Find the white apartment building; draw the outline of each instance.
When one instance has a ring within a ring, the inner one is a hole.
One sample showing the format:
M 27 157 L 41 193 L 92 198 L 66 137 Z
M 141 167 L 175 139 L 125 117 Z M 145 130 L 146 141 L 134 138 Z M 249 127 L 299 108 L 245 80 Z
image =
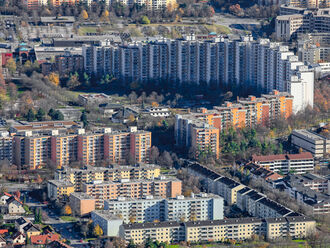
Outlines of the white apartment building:
M 315 31 L 320 32 L 330 32 L 330 8 L 326 9 L 310 10 L 302 10 L 298 8 L 295 14 L 289 14 L 281 15 L 276 18 L 275 26 L 276 36 L 277 39 L 285 40 L 289 40 L 292 38 L 296 38 L 299 33 L 307 33 Z
M 328 139 L 328 138 L 308 130 L 294 130 L 291 135 L 291 142 L 295 147 L 300 148 L 313 154 L 314 157 L 318 158 L 323 157 L 327 154 L 330 153 L 330 139 Z
M 157 221 L 178 221 L 201 220 L 216 220 L 223 219 L 224 203 L 222 197 L 215 195 L 202 193 L 197 195 L 192 194 L 191 197 L 185 197 L 181 195 L 174 198 L 169 198 L 165 199 L 159 197 L 147 196 L 141 199 L 135 199 L 120 197 L 113 200 L 106 200 L 104 203 L 104 209 L 108 211 L 109 213 L 120 217 L 124 223 L 133 223 L 131 222 L 141 223 Z
M 135 42 L 124 45 L 92 46 L 83 46 L 83 52 L 86 73 L 111 74 L 118 78 L 124 78 L 132 81 L 165 80 L 182 83 L 190 82 L 211 84 L 219 86 L 228 85 L 239 87 L 243 85 L 267 93 L 275 89 L 281 91 L 290 90 L 295 99 L 301 99 L 295 105 L 294 112 L 301 110 L 308 105 L 313 106 L 313 91 L 296 90 L 297 86 L 304 88 L 306 83 L 309 88 L 313 88 L 314 79 L 308 68 L 301 68 L 304 64 L 285 46 L 278 43 L 271 42 L 267 39 L 262 39 L 255 41 L 249 36 L 243 37 L 239 40 L 226 39 L 222 37 L 215 38 L 211 41 L 198 41 L 193 35 L 176 40 L 163 39 L 145 42 Z M 291 90 L 291 76 L 296 76 L 294 88 Z
M 310 152 L 295 154 L 282 154 L 276 155 L 260 156 L 252 155 L 252 161 L 260 166 L 264 167 L 272 171 L 276 172 L 280 172 L 284 174 L 287 174 L 291 172 L 298 174 L 303 174 L 314 170 L 314 160 L 312 155 Z

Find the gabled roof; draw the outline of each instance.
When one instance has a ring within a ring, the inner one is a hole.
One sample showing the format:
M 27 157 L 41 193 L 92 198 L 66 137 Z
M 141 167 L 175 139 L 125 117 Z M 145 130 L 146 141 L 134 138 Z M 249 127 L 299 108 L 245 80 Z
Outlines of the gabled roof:
M 59 240 L 60 236 L 58 234 L 54 234 L 50 233 L 49 234 L 39 235 L 32 235 L 31 238 L 31 243 L 33 244 L 44 245 L 53 241 L 55 241 Z
M 21 217 L 17 219 L 16 218 L 15 223 L 17 223 L 18 225 L 22 225 L 28 223 L 29 223 L 31 222 L 27 219 L 23 217 Z
M 8 199 L 7 199 L 6 203 L 9 204 L 15 201 L 22 205 L 24 204 L 15 197 L 16 196 L 12 196 Z
M 0 229 L 0 235 L 1 235 L 7 233 L 8 233 L 8 229 Z M 1 237 L 2 236 L 0 236 L 0 237 Z
M 62 242 L 58 241 L 54 241 L 49 244 L 45 246 L 47 247 L 50 248 L 70 248 L 73 246 L 70 246 Z
M 0 237 L 0 242 L 5 242 L 6 244 L 6 240 L 1 236 Z
M 33 231 L 32 232 L 36 231 L 40 231 L 40 229 L 38 227 L 31 223 L 27 224 L 26 227 L 25 225 L 23 229 L 25 232 L 29 232 Z
M 23 235 L 25 238 L 25 234 L 18 231 L 19 232 L 14 233 L 11 238 L 13 239 L 13 240 L 17 238 L 21 235 Z

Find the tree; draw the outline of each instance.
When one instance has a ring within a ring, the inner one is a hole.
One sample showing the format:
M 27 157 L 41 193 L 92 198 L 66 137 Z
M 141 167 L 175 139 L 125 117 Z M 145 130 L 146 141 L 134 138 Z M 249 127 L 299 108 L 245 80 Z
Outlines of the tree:
M 130 215 L 129 218 L 130 223 L 132 223 L 132 224 L 136 222 L 136 216 L 134 215 Z
M 14 72 L 16 72 L 16 68 L 17 69 L 15 60 L 13 58 L 9 58 L 6 63 L 5 66 L 9 71 L 12 75 Z
M 35 119 L 35 115 L 32 109 L 29 109 L 29 110 L 26 116 L 27 121 L 31 122 Z
M 146 16 L 142 16 L 140 22 L 142 24 L 148 24 L 146 25 L 150 24 L 150 21 L 148 17 Z
M 101 227 L 99 225 L 98 223 L 97 226 L 96 224 L 93 230 L 93 235 L 97 237 L 99 237 L 103 235 L 103 231 Z
M 81 116 L 80 119 L 83 123 L 84 128 L 88 125 L 88 121 L 87 116 L 85 111 L 83 111 Z
M 36 119 L 39 121 L 43 121 L 44 119 L 45 113 L 44 109 L 40 108 L 39 109 L 36 115 Z
M 81 18 L 84 18 L 82 19 L 87 20 L 89 16 L 88 15 L 87 11 L 86 10 L 82 10 L 81 15 L 80 13 Z
M 59 75 L 57 73 L 51 72 L 53 73 L 50 73 L 48 77 L 49 81 L 55 85 L 55 86 L 59 86 L 60 82 Z
M 79 77 L 78 73 L 77 73 L 70 75 L 70 78 L 68 82 L 67 81 L 67 86 L 69 89 L 73 89 L 79 86 L 80 86 L 81 83 L 79 81 Z
M 64 207 L 64 211 L 63 211 L 65 215 L 71 215 L 72 214 L 72 210 L 70 206 L 69 205 L 65 205 Z
M 11 99 L 12 100 L 16 100 L 18 95 L 17 91 L 17 87 L 14 83 L 10 82 L 8 85 L 8 93 Z
M 159 157 L 159 151 L 157 147 L 156 146 L 152 146 L 150 150 L 150 154 L 149 161 L 151 164 L 155 164 L 157 161 Z
M 54 115 L 52 119 L 55 120 L 64 120 L 64 116 L 61 111 L 57 110 L 54 112 Z

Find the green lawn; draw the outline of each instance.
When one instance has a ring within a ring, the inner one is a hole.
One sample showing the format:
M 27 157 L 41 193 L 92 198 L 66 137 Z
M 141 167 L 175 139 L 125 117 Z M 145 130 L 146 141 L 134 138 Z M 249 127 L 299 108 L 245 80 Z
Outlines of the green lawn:
M 64 221 L 70 222 L 74 222 L 78 220 L 74 217 L 70 216 L 61 216 L 60 218 Z

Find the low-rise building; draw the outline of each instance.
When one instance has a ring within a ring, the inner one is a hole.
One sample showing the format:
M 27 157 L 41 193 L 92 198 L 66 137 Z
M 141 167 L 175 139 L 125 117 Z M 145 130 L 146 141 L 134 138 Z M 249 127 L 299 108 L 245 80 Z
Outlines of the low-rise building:
M 312 180 L 304 178 L 304 176 L 289 175 L 284 178 L 273 183 L 274 187 L 282 189 L 298 202 L 304 205 L 308 210 L 308 211 L 314 215 L 326 215 L 330 213 L 330 197 L 328 189 L 323 194 L 319 191 L 320 189 L 324 190 L 325 183 L 322 179 L 323 182 L 319 181 L 315 183 L 312 182 Z
M 327 137 L 323 136 L 311 131 L 305 130 L 293 130 L 292 134 L 291 135 L 291 144 L 298 148 L 301 148 L 306 151 L 312 153 L 314 157 L 319 158 L 323 157 L 330 153 L 330 139 Z
M 151 107 L 146 109 L 145 114 L 149 115 L 153 117 L 169 117 L 171 113 L 167 107 Z
M 270 170 L 274 172 L 279 172 L 284 174 L 293 173 L 297 174 L 301 174 L 314 171 L 314 158 L 310 152 L 302 152 L 304 153 L 292 154 L 286 154 L 270 155 L 262 156 L 252 155 L 252 162 L 260 166 Z
M 244 172 L 254 179 L 262 179 L 268 182 L 269 182 L 283 178 L 283 176 L 264 167 L 263 167 L 251 162 L 248 163 L 243 165 L 242 164 Z
M 78 97 L 79 102 L 83 105 L 92 104 L 102 104 L 107 103 L 111 100 L 110 96 L 107 95 L 103 93 L 97 93 L 93 94 L 80 94 Z
M 23 203 L 18 199 L 14 196 L 11 196 L 6 202 L 7 210 L 8 214 L 13 215 L 17 215 L 24 214 L 26 212 L 23 206 Z
M 103 231 L 103 235 L 112 237 L 119 236 L 119 229 L 123 222 L 119 217 L 111 214 L 109 214 L 109 212 L 105 210 L 99 210 L 95 211 L 91 211 L 91 217 L 93 221 L 94 226 L 99 225 Z
M 208 194 L 193 195 L 190 197 L 178 196 L 175 198 L 170 198 L 164 199 L 159 197 L 147 196 L 141 199 L 120 198 L 105 201 L 104 209 L 110 211 L 108 212 L 121 217 L 125 223 L 141 223 L 157 221 L 178 221 L 201 220 L 212 220 L 223 219 L 223 198 L 216 195 Z
M 77 215 L 82 216 L 86 215 L 90 213 L 95 210 L 96 200 L 96 199 L 87 194 L 79 192 L 74 192 L 70 194 L 69 199 L 71 208 Z
M 49 180 L 47 186 L 48 197 L 51 199 L 58 199 L 63 197 L 64 196 L 68 196 L 76 190 L 74 190 L 74 186 L 71 182 L 59 180 Z

